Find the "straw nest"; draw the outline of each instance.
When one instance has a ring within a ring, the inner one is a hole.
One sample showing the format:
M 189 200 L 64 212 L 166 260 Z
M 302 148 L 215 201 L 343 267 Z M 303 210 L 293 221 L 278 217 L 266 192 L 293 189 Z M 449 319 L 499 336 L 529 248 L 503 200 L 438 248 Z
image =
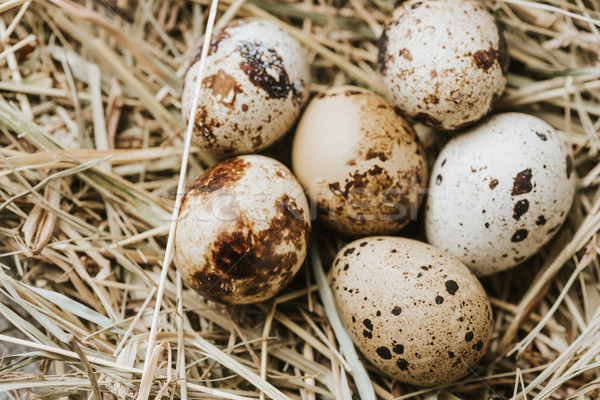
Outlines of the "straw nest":
M 209 0 L 83 0 L 8 0 L 0 3 L 0 258 L 0 314 L 11 323 L 0 335 L 3 345 L 18 344 L 22 350 L 5 353 L 0 362 L 0 390 L 13 398 L 137 398 L 322 399 L 367 397 L 371 389 L 380 399 L 537 399 L 598 398 L 600 391 L 600 266 L 598 256 L 600 221 L 600 162 L 600 3 L 595 0 L 484 0 L 505 29 L 511 60 L 509 86 L 498 109 L 528 112 L 549 121 L 573 148 L 579 180 L 576 198 L 566 224 L 547 247 L 521 267 L 484 280 L 495 311 L 495 335 L 488 355 L 471 375 L 454 384 L 425 390 L 398 383 L 378 374 L 349 351 L 327 292 L 326 269 L 343 240 L 316 231 L 308 262 L 292 284 L 270 302 L 242 307 L 227 307 L 207 301 L 181 285 L 172 266 L 161 283 L 161 268 L 182 157 L 184 122 L 181 117 L 179 98 L 188 59 L 200 44 L 208 13 Z M 351 82 L 378 91 L 376 41 L 395 0 L 247 0 L 221 0 L 217 17 L 217 27 L 238 16 L 257 16 L 279 22 L 310 50 L 315 93 L 329 86 Z M 188 182 L 211 162 L 192 146 Z M 440 137 L 420 127 L 421 139 L 432 157 L 440 149 Z M 284 141 L 266 152 L 285 159 L 290 144 Z M 156 303 L 156 291 L 165 287 L 159 308 Z M 414 226 L 403 231 L 408 235 L 420 231 Z M 149 337 L 154 319 L 157 337 Z

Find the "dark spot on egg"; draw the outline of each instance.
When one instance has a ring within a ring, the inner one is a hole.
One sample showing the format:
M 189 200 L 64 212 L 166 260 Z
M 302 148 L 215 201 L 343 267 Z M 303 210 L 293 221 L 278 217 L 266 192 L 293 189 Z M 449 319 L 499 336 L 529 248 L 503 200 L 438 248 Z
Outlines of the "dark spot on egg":
M 440 100 L 438 96 L 433 94 L 431 94 L 424 98 L 425 105 L 426 104 L 439 104 L 440 102 Z
M 482 70 L 486 71 L 492 67 L 498 58 L 499 54 L 498 49 L 490 48 L 486 50 L 480 50 L 472 54 L 473 59 L 476 66 Z
M 401 307 L 397 306 L 396 306 L 392 309 L 391 313 L 396 316 L 400 315 L 402 311 Z
M 532 189 L 532 185 L 531 181 L 532 175 L 532 171 L 530 167 L 518 173 L 514 179 L 513 188 L 511 193 L 513 196 L 517 195 L 521 195 L 530 192 Z
M 368 329 L 372 331 L 373 329 L 373 325 L 370 319 L 367 319 L 363 320 L 363 325 Z
M 410 50 L 404 48 L 399 50 L 398 56 L 402 57 L 409 61 L 412 61 L 413 59 Z
M 343 254 L 345 256 L 347 256 L 351 254 L 355 251 L 355 248 L 349 248 L 345 250 Z
M 465 340 L 468 342 L 472 341 L 474 337 L 474 336 L 473 332 L 467 332 L 465 336 Z
M 365 338 L 372 339 L 372 332 L 371 332 L 367 330 L 363 330 L 363 335 Z
M 536 221 L 536 225 L 540 226 L 544 225 L 547 221 L 544 215 L 539 215 Z
M 400 344 L 397 344 L 393 346 L 392 350 L 395 354 L 399 354 L 399 355 L 404 353 L 404 346 Z
M 243 93 L 243 91 L 234 77 L 226 73 L 223 69 L 219 69 L 216 74 L 205 77 L 202 81 L 203 88 L 210 89 L 214 99 L 223 105 L 230 108 L 234 106 L 238 94 Z
M 443 297 L 438 295 L 439 296 L 436 296 L 435 300 L 436 304 L 442 304 L 444 302 L 444 298 Z
M 347 271 L 349 268 L 349 264 L 345 264 L 343 268 L 344 271 Z
M 521 217 L 523 215 L 528 211 L 529 207 L 529 201 L 525 199 L 524 199 L 517 202 L 514 207 L 514 211 L 513 218 L 518 221 Z
M 200 193 L 211 193 L 220 189 L 226 186 L 230 186 L 242 178 L 245 174 L 245 172 L 249 165 L 245 160 L 239 157 L 234 157 L 219 163 L 207 170 L 197 178 L 192 185 L 190 190 L 196 191 Z
M 497 179 L 492 179 L 489 184 L 490 189 L 495 189 L 495 188 L 498 184 L 499 183 Z
M 293 94 L 292 100 L 298 105 L 303 97 L 291 83 L 281 57 L 275 49 L 267 47 L 264 43 L 256 41 L 243 41 L 238 46 L 238 50 L 241 54 L 242 60 L 240 63 L 240 67 L 248 77 L 253 84 L 267 93 L 268 97 L 274 99 L 282 99 L 287 98 L 291 90 Z
M 355 90 L 349 89 L 344 92 L 344 96 L 347 97 L 351 96 L 362 95 L 366 93 L 360 90 Z
M 389 349 L 385 347 L 378 347 L 376 350 L 377 353 L 382 359 L 387 360 L 391 359 L 392 357 L 392 355 Z
M 472 347 L 478 351 L 482 350 L 483 346 L 483 342 L 481 341 L 479 341 Z
M 376 158 L 377 158 L 381 161 L 384 162 L 388 160 L 388 156 L 383 152 L 381 151 L 377 151 L 373 149 L 369 149 L 366 154 L 365 156 L 366 160 L 370 160 Z
M 520 242 L 526 239 L 528 235 L 528 231 L 525 229 L 520 229 L 516 231 L 511 238 L 511 242 L 517 243 L 515 242 Z
M 403 371 L 407 371 L 409 366 L 409 364 L 407 360 L 403 359 L 399 359 L 396 364 L 397 364 L 398 368 Z
M 535 132 L 538 137 L 543 141 L 547 141 L 547 137 L 546 134 L 539 132 L 535 131 L 537 132 Z
M 445 282 L 446 289 L 450 295 L 454 295 L 457 291 L 459 288 L 458 284 L 453 280 L 449 280 Z
M 449 358 L 453 358 L 455 357 L 455 353 L 451 351 L 448 351 L 448 354 Z

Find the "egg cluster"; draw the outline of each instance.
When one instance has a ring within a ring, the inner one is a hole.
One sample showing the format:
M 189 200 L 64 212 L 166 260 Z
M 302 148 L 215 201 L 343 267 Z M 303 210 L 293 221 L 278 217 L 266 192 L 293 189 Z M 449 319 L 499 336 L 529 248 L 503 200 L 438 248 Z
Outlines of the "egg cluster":
M 505 89 L 508 57 L 502 33 L 489 11 L 476 0 L 411 0 L 402 3 L 389 18 L 379 41 L 378 68 L 387 99 L 357 86 L 336 86 L 317 93 L 306 107 L 310 85 L 310 67 L 303 47 L 276 24 L 254 18 L 235 20 L 212 35 L 201 93 L 193 93 L 198 78 L 195 58 L 187 74 L 182 97 L 182 111 L 186 120 L 194 116 L 194 143 L 221 161 L 198 177 L 183 198 L 176 231 L 174 261 L 188 285 L 208 299 L 230 304 L 258 303 L 271 297 L 290 282 L 305 260 L 312 220 L 354 240 L 339 251 L 331 267 L 331 285 L 341 318 L 362 355 L 383 373 L 406 383 L 425 386 L 449 383 L 467 375 L 487 351 L 492 334 L 492 309 L 485 291 L 478 278 L 522 264 L 548 242 L 565 220 L 575 192 L 575 175 L 568 147 L 550 125 L 534 116 L 518 113 L 504 113 L 485 118 Z M 429 172 L 426 154 L 409 121 L 420 121 L 440 132 L 459 131 L 446 143 Z M 296 124 L 291 161 L 293 173 L 279 161 L 252 153 L 272 145 Z M 418 218 L 421 202 L 426 203 L 422 221 L 429 244 L 391 235 Z M 193 96 L 198 96 L 198 109 L 192 110 Z

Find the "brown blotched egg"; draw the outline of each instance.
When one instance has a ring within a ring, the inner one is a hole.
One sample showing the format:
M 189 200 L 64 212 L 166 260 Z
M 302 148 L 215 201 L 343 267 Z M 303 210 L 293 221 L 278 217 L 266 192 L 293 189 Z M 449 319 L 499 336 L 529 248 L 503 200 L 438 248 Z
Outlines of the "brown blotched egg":
M 466 375 L 486 352 L 492 333 L 492 313 L 488 298 L 481 284 L 468 268 L 455 258 L 430 245 L 409 239 L 397 237 L 370 237 L 353 241 L 339 251 L 332 268 L 332 286 L 338 311 L 355 344 L 367 359 L 382 372 L 403 382 L 421 386 L 429 386 L 452 382 Z
M 303 114 L 295 135 L 292 151 L 292 164 L 297 177 L 317 206 L 318 217 L 327 225 L 344 234 L 351 235 L 365 235 L 391 233 L 399 230 L 415 215 L 422 198 L 422 191 L 426 185 L 427 169 L 424 153 L 418 139 L 410 126 L 385 99 L 367 90 L 358 87 L 345 86 L 330 88 L 313 99 Z
M 520 113 L 506 113 L 496 115 L 449 141 L 442 150 L 433 168 L 425 216 L 425 224 L 428 241 L 438 247 L 459 258 L 479 276 L 484 276 L 513 267 L 533 255 L 552 238 L 566 218 L 574 197 L 576 180 L 572 160 L 567 146 L 551 126 L 537 117 Z
M 494 18 L 482 4 L 475 0 L 409 0 L 399 6 L 387 22 L 380 40 L 378 65 L 387 94 L 397 106 L 409 115 L 435 128 L 446 130 L 459 129 L 477 121 L 490 111 L 495 100 L 500 97 L 505 88 L 508 63 L 506 44 Z
M 276 24 L 260 19 L 249 18 L 236 20 L 214 32 L 211 41 L 200 93 L 194 128 L 194 143 L 206 151 L 219 157 L 257 151 L 268 146 L 284 135 L 292 126 L 309 95 L 310 71 L 305 51 L 297 41 Z M 185 119 L 189 121 L 197 76 L 198 53 L 186 76 L 182 97 L 182 109 Z
M 271 297 L 291 281 L 305 259 L 310 231 L 310 215 L 307 201 L 302 188 L 288 169 L 278 161 L 259 155 L 245 155 L 225 160 L 204 172 L 187 191 L 181 205 L 175 240 L 174 261 L 185 282 L 206 298 L 229 304 L 243 304 L 259 302 Z

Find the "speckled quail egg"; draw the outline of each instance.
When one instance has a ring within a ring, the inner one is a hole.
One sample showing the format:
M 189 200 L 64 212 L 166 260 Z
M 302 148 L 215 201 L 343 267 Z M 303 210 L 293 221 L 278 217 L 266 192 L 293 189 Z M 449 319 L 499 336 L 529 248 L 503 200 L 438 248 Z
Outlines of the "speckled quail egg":
M 327 225 L 344 234 L 357 236 L 362 235 L 391 233 L 399 230 L 415 215 L 422 198 L 422 192 L 426 184 L 427 168 L 423 150 L 411 127 L 385 99 L 365 89 L 349 86 L 329 88 L 312 100 L 302 116 L 294 138 L 292 153 L 293 168 L 300 182 L 307 190 L 311 198 L 316 204 L 318 217 Z
M 206 151 L 218 157 L 228 156 L 257 151 L 268 146 L 284 135 L 299 116 L 301 108 L 309 97 L 310 71 L 305 51 L 297 41 L 276 24 L 261 19 L 247 18 L 236 20 L 214 32 L 210 44 L 204 77 L 202 81 L 194 128 L 194 143 Z M 186 76 L 182 97 L 182 111 L 187 122 L 191 116 L 192 103 L 197 78 L 199 51 Z
M 429 242 L 459 258 L 479 276 L 484 276 L 513 267 L 534 254 L 555 234 L 565 219 L 573 200 L 575 188 L 575 177 L 572 160 L 567 147 L 552 127 L 541 119 L 523 113 L 506 113 L 494 116 L 463 134 L 452 139 L 442 150 L 433 167 L 425 220 L 426 232 Z
M 271 297 L 291 281 L 305 259 L 310 231 L 310 215 L 307 201 L 302 188 L 288 168 L 276 160 L 254 154 L 226 159 L 203 173 L 186 192 L 180 209 L 175 238 L 174 261 L 185 282 L 206 298 L 229 304 L 243 304 L 259 302 Z
M 492 333 L 492 315 L 490 303 L 484 289 L 472 272 L 457 259 L 430 245 L 406 238 L 382 236 L 359 239 L 349 244 L 339 251 L 332 268 L 332 283 L 336 304 L 342 320 L 357 347 L 370 362 L 384 373 L 403 382 L 421 386 L 437 385 L 452 382 L 466 375 L 486 352 Z
M 386 92 L 392 102 L 409 115 L 432 127 L 443 130 L 453 130 L 465 127 L 479 120 L 490 111 L 496 99 L 500 97 L 505 88 L 508 63 L 506 44 L 494 18 L 480 2 L 473 0 L 411 0 L 403 3 L 394 12 L 386 24 L 379 42 L 378 66 Z

